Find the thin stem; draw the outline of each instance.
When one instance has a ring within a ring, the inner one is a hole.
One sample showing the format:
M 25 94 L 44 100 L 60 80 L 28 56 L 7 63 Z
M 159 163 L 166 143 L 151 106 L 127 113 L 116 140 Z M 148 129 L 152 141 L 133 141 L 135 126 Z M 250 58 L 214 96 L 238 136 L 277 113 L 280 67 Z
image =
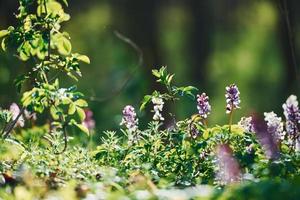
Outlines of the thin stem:
M 233 109 L 232 109 L 229 116 L 229 132 L 231 132 L 231 128 L 233 119 Z
M 24 108 L 23 106 L 21 110 L 15 119 L 11 122 L 7 128 L 8 129 L 4 131 L 6 131 L 4 135 L 3 136 L 4 139 L 6 139 L 13 129 L 21 116 L 22 116 L 25 110 L 25 106 Z

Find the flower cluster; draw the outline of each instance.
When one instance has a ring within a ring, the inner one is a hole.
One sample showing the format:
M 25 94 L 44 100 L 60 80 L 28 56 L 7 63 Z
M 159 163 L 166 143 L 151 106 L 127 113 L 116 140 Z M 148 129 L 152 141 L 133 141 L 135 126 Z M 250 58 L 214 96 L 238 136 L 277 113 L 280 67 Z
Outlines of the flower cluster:
M 202 93 L 201 95 L 197 95 L 197 108 L 200 116 L 205 119 L 207 118 L 211 111 L 211 107 L 209 103 L 209 97 L 205 94 L 207 93 Z
M 231 84 L 231 85 L 226 87 L 226 92 L 225 94 L 227 106 L 226 104 L 226 112 L 227 114 L 232 112 L 234 109 L 241 108 L 239 107 L 241 100 L 240 102 L 240 97 L 239 95 L 240 93 L 237 86 L 235 84 Z
M 284 139 L 285 135 L 285 133 L 282 120 L 280 116 L 279 118 L 274 112 L 265 112 L 264 114 L 265 118 L 264 119 L 267 123 L 267 132 L 272 135 L 276 143 L 277 143 Z
M 153 116 L 153 120 L 158 121 L 162 121 L 165 119 L 163 118 L 161 113 L 164 105 L 164 102 L 162 98 L 158 97 L 152 97 L 152 102 L 154 106 L 153 109 L 154 114 Z
M 231 148 L 227 144 L 223 144 L 218 146 L 217 151 L 217 159 L 218 167 L 217 180 L 220 184 L 225 185 L 229 183 L 238 182 L 241 178 L 241 174 L 240 167 L 237 161 L 233 156 L 233 153 Z
M 296 151 L 300 151 L 300 137 L 299 133 L 300 115 L 299 104 L 297 98 L 297 96 L 293 95 L 291 95 L 286 101 L 283 105 L 284 114 L 286 119 L 286 130 L 288 134 L 288 142 L 294 147 Z
M 242 127 L 245 131 L 246 132 L 254 132 L 255 130 L 254 131 L 254 126 L 252 121 L 252 117 L 251 116 L 249 117 L 242 117 L 238 123 L 238 125 Z
M 138 128 L 138 119 L 136 119 L 136 113 L 134 107 L 130 106 L 132 105 L 127 105 L 123 110 L 123 117 L 121 122 L 120 125 L 125 125 L 127 129 L 131 132 L 135 132 Z
M 286 129 L 288 133 L 288 134 L 293 135 L 297 134 L 298 130 L 298 126 L 300 119 L 300 113 L 297 98 L 295 95 L 291 95 L 283 105 L 284 114 L 286 119 Z

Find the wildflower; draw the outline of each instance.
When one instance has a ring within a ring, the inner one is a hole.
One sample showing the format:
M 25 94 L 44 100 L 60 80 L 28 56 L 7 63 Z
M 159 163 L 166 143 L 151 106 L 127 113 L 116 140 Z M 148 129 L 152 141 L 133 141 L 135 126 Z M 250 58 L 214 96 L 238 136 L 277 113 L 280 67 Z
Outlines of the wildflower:
M 227 106 L 226 104 L 226 112 L 227 114 L 232 112 L 234 109 L 241 108 L 239 107 L 241 100 L 240 102 L 240 97 L 239 95 L 240 93 L 237 86 L 235 84 L 231 84 L 231 85 L 226 87 L 226 92 L 225 94 Z
M 211 111 L 211 107 L 209 103 L 209 97 L 205 94 L 207 93 L 202 93 L 201 95 L 197 95 L 197 108 L 199 112 L 199 114 L 202 118 L 206 119 L 208 115 L 209 115 Z
M 276 143 L 273 135 L 269 133 L 268 129 L 268 125 L 261 119 L 256 117 L 252 120 L 257 138 L 264 150 L 264 152 L 267 158 L 275 160 L 279 158 L 280 154 L 279 153 L 278 145 Z
M 191 124 L 190 127 L 190 134 L 193 139 L 196 139 L 199 135 L 200 134 L 196 126 L 197 125 Z
M 288 133 L 288 134 L 293 135 L 297 134 L 299 130 L 298 129 L 298 124 L 300 120 L 300 113 L 297 98 L 297 96 L 293 95 L 292 95 L 286 100 L 286 104 L 285 102 L 282 107 L 283 107 L 284 113 L 286 120 L 286 129 Z
M 123 117 L 121 122 L 120 125 L 125 125 L 127 129 L 131 132 L 135 132 L 138 128 L 138 119 L 136 119 L 136 113 L 134 107 L 130 106 L 132 105 L 127 105 L 123 110 Z
M 93 118 L 93 113 L 90 109 L 86 109 L 84 110 L 86 117 L 83 122 L 83 125 L 89 130 L 93 130 L 95 127 L 95 120 Z
M 265 112 L 264 114 L 265 118 L 264 118 L 267 123 L 267 130 L 269 134 L 271 134 L 276 142 L 277 143 L 284 139 L 285 133 L 283 128 L 283 124 L 280 116 L 279 118 L 274 112 Z
M 15 126 L 24 127 L 25 123 L 25 121 L 22 115 L 20 116 L 19 117 L 20 112 L 21 112 L 19 107 L 16 103 L 12 103 L 10 107 L 10 109 L 9 109 L 12 114 L 12 118 L 13 120 L 17 119 L 18 115 L 19 116 L 18 121 L 17 121 Z
M 158 121 L 162 121 L 165 119 L 163 118 L 161 113 L 164 105 L 164 102 L 162 98 L 158 97 L 152 97 L 152 102 L 154 105 L 153 111 L 154 113 L 153 120 Z
M 25 119 L 30 120 L 36 121 L 37 119 L 36 113 L 28 111 L 29 110 L 24 110 L 24 115 Z
M 217 180 L 223 185 L 230 183 L 236 182 L 240 180 L 241 178 L 241 174 L 239 165 L 236 159 L 233 157 L 231 148 L 226 144 L 221 144 L 223 145 L 219 145 L 217 149 L 217 159 L 218 167 Z
M 251 116 L 249 117 L 242 117 L 238 123 L 238 125 L 242 127 L 245 131 L 246 132 L 254 132 L 254 126 L 252 122 L 252 118 Z

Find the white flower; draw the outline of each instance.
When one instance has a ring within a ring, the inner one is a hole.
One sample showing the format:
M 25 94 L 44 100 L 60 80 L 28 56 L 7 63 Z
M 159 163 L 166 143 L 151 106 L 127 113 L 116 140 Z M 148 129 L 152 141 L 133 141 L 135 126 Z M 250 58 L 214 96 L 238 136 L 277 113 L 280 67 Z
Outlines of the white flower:
M 242 127 L 245 131 L 246 132 L 254 132 L 254 126 L 252 122 L 252 118 L 251 116 L 249 117 L 242 117 L 238 123 L 238 125 Z
M 163 118 L 161 113 L 163 109 L 164 103 L 163 99 L 159 97 L 152 97 L 152 103 L 154 104 L 153 111 L 154 113 L 153 120 L 158 121 L 162 121 L 165 119 Z
M 277 142 L 284 139 L 285 135 L 284 129 L 281 117 L 278 117 L 273 111 L 271 112 L 264 112 L 265 120 L 267 123 L 268 128 L 267 129 L 269 133 L 273 135 L 273 136 Z

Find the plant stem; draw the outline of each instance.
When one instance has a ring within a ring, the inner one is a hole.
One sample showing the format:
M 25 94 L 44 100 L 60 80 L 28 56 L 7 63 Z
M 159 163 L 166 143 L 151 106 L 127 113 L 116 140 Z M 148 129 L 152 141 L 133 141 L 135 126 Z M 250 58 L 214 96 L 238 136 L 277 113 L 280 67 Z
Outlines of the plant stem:
M 21 110 L 15 119 L 8 125 L 8 127 L 4 128 L 8 130 L 5 130 L 5 134 L 3 136 L 4 139 L 6 139 L 15 126 L 20 117 L 22 116 L 25 110 L 25 106 L 24 108 L 23 106 Z
M 231 128 L 233 119 L 233 109 L 230 113 L 229 118 L 229 132 L 231 132 Z

